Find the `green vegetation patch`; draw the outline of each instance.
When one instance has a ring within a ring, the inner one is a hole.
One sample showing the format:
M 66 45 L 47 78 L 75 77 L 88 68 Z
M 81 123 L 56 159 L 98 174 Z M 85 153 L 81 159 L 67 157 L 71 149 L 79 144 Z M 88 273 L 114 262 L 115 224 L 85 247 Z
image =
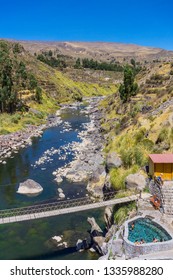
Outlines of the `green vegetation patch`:
M 110 177 L 111 185 L 116 191 L 125 190 L 125 179 L 128 175 L 132 173 L 136 173 L 138 171 L 139 167 L 136 165 L 134 166 L 133 167 L 128 169 L 124 169 L 123 167 L 116 169 L 118 168 L 115 168 L 111 169 L 109 175 L 110 173 Z
M 131 211 L 136 209 L 136 204 L 137 203 L 134 202 L 130 203 L 120 207 L 121 208 L 115 207 L 114 210 L 115 214 L 114 215 L 114 221 L 117 225 L 121 225 L 127 218 L 130 211 L 131 213 Z

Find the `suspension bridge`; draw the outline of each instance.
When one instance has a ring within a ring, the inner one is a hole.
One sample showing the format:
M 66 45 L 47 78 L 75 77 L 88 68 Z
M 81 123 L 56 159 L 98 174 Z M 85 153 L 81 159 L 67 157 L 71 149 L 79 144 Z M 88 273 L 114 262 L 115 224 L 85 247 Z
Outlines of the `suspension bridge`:
M 138 200 L 138 195 L 133 195 L 121 198 L 115 198 L 115 193 L 110 193 L 105 195 L 103 201 L 94 202 L 91 198 L 87 197 L 83 197 L 75 199 L 45 203 L 38 204 L 30 206 L 0 210 L 0 224 L 5 224 L 37 219 L 50 217 L 65 214 L 77 212 L 94 209 L 108 206 L 112 206 L 117 204 L 121 204 Z

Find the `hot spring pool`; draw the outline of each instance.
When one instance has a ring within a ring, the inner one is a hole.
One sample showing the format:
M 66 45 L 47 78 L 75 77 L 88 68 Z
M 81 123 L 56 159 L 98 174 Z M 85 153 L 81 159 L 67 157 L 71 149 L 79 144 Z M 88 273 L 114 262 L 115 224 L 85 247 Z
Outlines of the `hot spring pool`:
M 146 243 L 154 242 L 153 241 L 154 237 L 155 238 L 159 241 L 158 242 L 168 241 L 172 239 L 172 238 L 166 230 L 158 224 L 148 218 L 140 218 L 128 223 L 128 240 L 134 243 L 136 241 L 141 241 L 142 238 Z M 132 226 L 134 223 L 134 227 Z

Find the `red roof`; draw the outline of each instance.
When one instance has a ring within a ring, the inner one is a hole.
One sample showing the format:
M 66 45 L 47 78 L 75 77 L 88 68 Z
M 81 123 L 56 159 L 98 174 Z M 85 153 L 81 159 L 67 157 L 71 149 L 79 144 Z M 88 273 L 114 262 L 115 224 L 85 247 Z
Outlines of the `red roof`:
M 150 159 L 155 163 L 173 163 L 173 154 L 149 154 Z

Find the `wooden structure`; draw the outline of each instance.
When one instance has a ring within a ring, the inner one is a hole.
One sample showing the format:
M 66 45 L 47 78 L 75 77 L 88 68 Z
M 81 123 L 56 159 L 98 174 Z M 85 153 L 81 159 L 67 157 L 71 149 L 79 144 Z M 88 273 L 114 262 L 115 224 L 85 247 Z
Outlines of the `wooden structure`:
M 149 154 L 149 175 L 153 176 L 152 177 L 156 176 L 161 176 L 163 180 L 173 180 L 173 154 Z
M 156 195 L 155 195 L 150 198 L 150 202 L 152 203 L 155 208 L 155 209 L 159 209 L 161 205 L 161 203 L 159 199 L 158 199 Z

